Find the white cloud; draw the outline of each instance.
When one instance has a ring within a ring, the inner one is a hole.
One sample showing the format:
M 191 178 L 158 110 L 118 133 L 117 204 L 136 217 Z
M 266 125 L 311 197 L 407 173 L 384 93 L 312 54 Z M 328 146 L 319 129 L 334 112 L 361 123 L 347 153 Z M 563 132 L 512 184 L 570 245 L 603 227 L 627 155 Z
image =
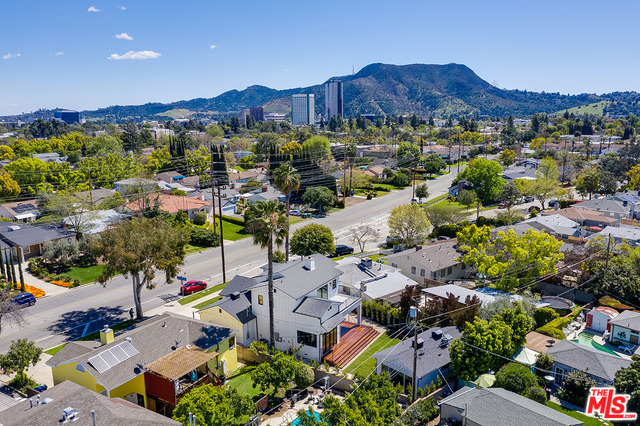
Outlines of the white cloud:
M 210 47 L 208 48 L 212 49 L 216 49 L 217 47 L 217 45 L 210 45 Z
M 93 6 L 90 6 L 87 11 L 90 12 L 101 12 L 101 9 L 99 9 Z
M 121 6 L 121 10 L 123 10 L 123 11 L 127 9 L 125 6 Z
M 122 40 L 133 40 L 134 38 L 126 33 L 122 33 L 114 35 L 115 38 Z
M 285 68 L 284 70 L 283 68 L 283 72 L 288 72 L 291 70 L 289 68 Z
M 147 50 L 145 51 L 129 51 L 122 55 L 115 54 L 111 54 L 108 58 L 110 60 L 125 60 L 129 59 L 134 60 L 155 59 L 161 56 L 161 53 L 153 51 Z
M 8 54 L 2 56 L 2 59 L 6 60 L 16 58 L 21 56 L 21 54 L 20 53 L 14 54 L 10 53 L 6 53 Z
M 64 55 L 64 52 L 60 51 L 58 52 L 57 53 L 56 51 L 55 56 L 60 56 Z

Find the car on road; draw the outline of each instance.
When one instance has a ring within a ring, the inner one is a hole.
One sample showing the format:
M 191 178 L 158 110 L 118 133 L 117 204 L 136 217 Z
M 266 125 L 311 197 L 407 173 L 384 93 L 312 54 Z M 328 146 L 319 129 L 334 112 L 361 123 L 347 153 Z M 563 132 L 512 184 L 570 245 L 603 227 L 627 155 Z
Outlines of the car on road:
M 390 235 L 386 237 L 386 241 L 387 245 L 392 246 L 400 243 L 401 241 L 401 237 L 398 235 Z
M 533 202 L 535 201 L 535 197 L 533 196 L 527 196 L 524 198 L 524 202 L 526 203 Z
M 336 245 L 336 247 L 335 252 L 329 257 L 334 257 L 343 256 L 354 253 L 354 248 L 346 245 Z
M 180 293 L 183 295 L 187 295 L 203 290 L 207 288 L 207 284 L 205 282 L 201 281 L 189 281 L 182 285 L 180 289 Z
M 498 204 L 498 208 L 503 209 L 501 208 L 506 208 L 508 206 L 508 202 L 504 201 L 503 201 Z
M 11 299 L 12 303 L 13 303 L 19 306 L 33 306 L 36 302 L 36 300 L 32 293 L 24 292 L 12 297 Z
M 528 212 L 530 212 L 534 211 L 538 212 L 540 211 L 540 207 L 538 206 L 530 206 L 528 210 Z
M 294 209 L 289 211 L 289 214 L 293 216 L 301 216 L 301 214 L 302 214 L 300 210 Z
M 552 201 L 549 201 L 548 205 L 550 206 L 548 207 L 553 207 L 560 202 L 557 200 L 551 200 Z

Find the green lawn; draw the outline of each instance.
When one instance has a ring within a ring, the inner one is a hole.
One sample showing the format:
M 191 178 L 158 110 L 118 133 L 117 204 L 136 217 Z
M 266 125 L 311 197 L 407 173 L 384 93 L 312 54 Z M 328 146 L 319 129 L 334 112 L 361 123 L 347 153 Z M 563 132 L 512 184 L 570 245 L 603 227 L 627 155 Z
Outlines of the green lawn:
M 138 322 L 134 320 L 125 320 L 125 321 L 115 324 L 109 327 L 115 332 L 117 332 L 124 329 L 129 327 Z M 100 338 L 99 331 L 97 332 L 91 333 L 77 339 L 77 340 L 82 341 L 92 341 Z M 52 356 L 59 352 L 67 344 L 65 343 L 45 351 L 43 352 Z
M 581 413 L 566 409 L 555 403 L 549 401 L 546 405 L 551 408 L 564 414 L 583 422 L 585 426 L 593 426 L 608 425 L 612 425 L 612 423 L 587 416 Z
M 201 298 L 220 291 L 225 287 L 227 283 L 223 283 L 210 287 L 202 291 L 186 296 L 179 300 L 179 303 L 182 305 L 188 304 Z
M 95 282 L 102 273 L 106 265 L 93 265 L 95 266 L 83 267 L 73 267 L 68 271 L 63 274 L 68 275 L 73 279 L 79 279 L 80 284 L 85 284 Z
M 222 299 L 222 296 L 218 295 L 218 296 L 200 303 L 193 306 L 193 308 L 198 309 L 202 309 L 216 302 L 221 299 Z
M 358 188 L 354 190 L 355 194 L 355 195 L 362 196 L 366 196 L 366 195 L 365 191 L 369 191 L 371 190 L 366 190 Z M 376 191 L 376 198 L 389 194 L 389 192 L 381 191 Z
M 204 247 L 193 245 L 189 243 L 188 242 L 185 246 L 185 251 L 186 255 L 192 254 L 198 252 L 209 249 L 214 248 L 212 247 Z
M 298 216 L 291 216 L 290 215 L 289 220 L 290 225 L 292 225 L 303 221 L 304 219 Z
M 246 233 L 244 227 L 239 225 L 228 222 L 223 219 L 223 234 L 224 240 L 235 241 L 248 237 L 252 234 Z M 219 220 L 216 220 L 216 230 L 219 234 Z M 209 229 L 213 230 L 213 224 L 211 224 Z
M 256 366 L 245 366 L 229 378 L 225 386 L 237 389 L 240 394 L 251 397 L 254 402 L 264 395 L 264 394 L 259 387 L 253 387 L 253 381 L 251 378 L 250 373 Z
M 374 354 L 399 342 L 399 339 L 392 339 L 386 334 L 382 334 L 363 352 L 354 360 L 349 365 L 346 369 L 345 372 L 359 375 L 363 377 L 366 376 L 374 370 L 376 366 L 376 360 L 370 357 Z
M 433 204 L 440 201 L 441 200 L 445 199 L 448 195 L 449 194 L 444 194 L 434 198 L 427 201 L 426 204 Z

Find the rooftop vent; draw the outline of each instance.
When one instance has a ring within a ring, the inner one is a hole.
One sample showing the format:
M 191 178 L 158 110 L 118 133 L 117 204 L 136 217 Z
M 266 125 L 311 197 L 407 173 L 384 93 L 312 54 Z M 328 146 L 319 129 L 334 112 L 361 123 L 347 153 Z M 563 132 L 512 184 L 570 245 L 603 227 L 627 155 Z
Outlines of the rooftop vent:
M 236 291 L 237 292 L 233 292 L 230 296 L 232 300 L 236 300 L 240 297 L 240 293 Z
M 69 421 L 73 421 L 77 420 L 77 415 L 78 415 L 77 411 L 73 408 L 72 407 L 68 407 L 63 410 L 63 417 L 62 422 L 65 423 Z
M 373 263 L 372 259 L 368 257 L 364 257 L 366 258 L 362 258 L 360 263 L 363 267 L 370 268 L 372 267 Z
M 437 329 L 432 331 L 432 337 L 437 340 L 441 338 L 443 335 L 443 334 L 441 329 Z
M 417 349 L 421 349 L 424 345 L 424 339 L 418 337 L 417 342 Z M 413 348 L 416 342 L 414 341 L 416 340 L 412 340 L 412 346 Z
M 12 225 L 8 227 L 8 230 L 11 231 L 15 231 L 21 229 L 20 226 L 16 225 Z

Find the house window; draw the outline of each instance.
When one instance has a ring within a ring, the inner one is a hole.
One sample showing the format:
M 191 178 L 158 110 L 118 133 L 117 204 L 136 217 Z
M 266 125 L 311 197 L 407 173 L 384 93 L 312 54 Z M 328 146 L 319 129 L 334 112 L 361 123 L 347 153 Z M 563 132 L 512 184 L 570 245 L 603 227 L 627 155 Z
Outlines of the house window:
M 259 305 L 263 305 L 263 297 L 262 295 L 258 295 L 258 303 Z
M 462 263 L 461 269 L 464 270 L 467 268 L 466 264 L 464 263 Z
M 328 286 L 326 285 L 324 285 L 317 290 L 317 297 L 323 299 L 328 299 Z
M 420 277 L 425 277 L 425 273 L 426 273 L 425 269 L 421 269 L 420 273 Z
M 317 336 L 314 334 L 301 331 L 297 330 L 297 343 L 312 347 L 317 347 Z
M 222 313 L 222 309 L 220 307 L 219 309 L 219 313 Z
M 336 289 L 337 285 L 337 280 L 334 280 L 332 283 L 332 289 Z
M 440 276 L 443 277 L 445 276 L 445 269 L 441 269 L 443 270 L 440 270 Z
M 433 272 L 433 280 L 436 280 L 437 278 L 437 272 Z
M 411 274 L 414 275 L 416 274 L 416 268 L 417 267 L 413 266 L 411 268 Z
M 448 275 L 452 274 L 452 267 L 448 267 L 447 272 Z
M 229 338 L 229 350 L 233 349 L 235 346 L 235 336 L 233 336 Z
M 391 263 L 391 266 L 395 268 L 396 266 L 397 268 L 397 264 L 395 263 Z
M 26 254 L 30 254 L 30 246 L 27 246 L 22 249 L 23 253 L 23 255 Z

